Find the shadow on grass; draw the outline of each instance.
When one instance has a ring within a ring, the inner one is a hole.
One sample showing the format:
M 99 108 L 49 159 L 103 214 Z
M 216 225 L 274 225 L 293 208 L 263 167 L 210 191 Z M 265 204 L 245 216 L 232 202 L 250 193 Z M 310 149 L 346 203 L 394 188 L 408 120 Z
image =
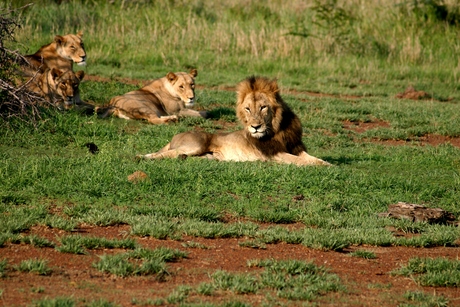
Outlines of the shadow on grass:
M 231 108 L 219 107 L 208 111 L 210 112 L 209 113 L 209 119 L 216 119 L 214 120 L 222 119 L 226 120 L 230 118 L 236 118 L 236 114 L 234 108 Z

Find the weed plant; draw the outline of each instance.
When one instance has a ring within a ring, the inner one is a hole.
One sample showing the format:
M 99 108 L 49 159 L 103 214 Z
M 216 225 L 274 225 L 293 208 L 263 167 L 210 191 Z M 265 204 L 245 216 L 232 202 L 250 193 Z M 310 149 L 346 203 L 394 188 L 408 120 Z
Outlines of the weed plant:
M 76 304 L 75 300 L 71 298 L 61 297 L 57 297 L 59 298 L 46 298 L 35 302 L 35 306 L 40 307 L 74 307 Z
M 364 250 L 357 250 L 351 253 L 350 252 L 350 256 L 367 259 L 375 259 L 376 257 L 375 253 L 370 251 Z
M 443 258 L 411 258 L 407 265 L 393 272 L 395 274 L 413 277 L 421 286 L 442 287 L 458 287 L 460 284 L 460 261 L 456 260 L 451 260 Z
M 0 278 L 4 277 L 5 275 L 6 269 L 8 262 L 8 260 L 7 259 L 3 259 L 1 260 L 0 261 Z
M 48 239 L 44 238 L 34 235 L 30 235 L 28 236 L 24 236 L 21 238 L 21 242 L 27 244 L 29 244 L 35 247 L 41 248 L 46 247 L 53 247 L 55 246 L 54 242 L 49 241 Z
M 48 267 L 47 261 L 42 259 L 28 259 L 30 260 L 25 260 L 23 261 L 18 265 L 16 267 L 17 270 L 23 272 L 35 273 L 39 275 L 48 275 L 52 273 L 52 269 Z
M 72 236 L 67 236 L 60 238 L 61 245 L 55 248 L 59 251 L 62 252 L 80 254 L 85 254 L 86 252 L 85 248 L 88 249 L 102 249 L 100 248 L 109 249 L 119 248 L 124 249 L 133 249 L 137 247 L 136 242 L 132 239 L 110 239 L 95 237 L 82 236 L 78 235 Z
M 449 306 L 449 301 L 445 297 L 441 296 L 427 294 L 423 292 L 419 291 L 409 291 L 404 294 L 404 298 L 411 302 L 407 304 L 403 303 L 398 306 L 405 307 L 414 306 L 414 305 L 422 307 L 445 307 Z
M 154 250 L 139 248 L 127 253 L 121 253 L 113 255 L 101 255 L 99 262 L 94 263 L 94 267 L 103 272 L 107 272 L 119 276 L 123 277 L 135 275 L 150 275 L 157 274 L 158 278 L 162 278 L 168 274 L 165 263 L 168 262 L 177 261 L 178 259 L 186 257 L 186 253 L 178 250 L 173 250 L 161 247 Z
M 257 293 L 265 289 L 274 291 L 278 297 L 290 300 L 312 300 L 317 296 L 330 292 L 340 291 L 342 287 L 337 276 L 329 273 L 323 268 L 310 263 L 294 260 L 277 261 L 268 259 L 266 260 L 252 260 L 248 261 L 248 267 L 260 267 L 265 269 L 259 276 L 248 273 L 231 273 L 224 271 L 217 271 L 212 274 L 212 284 L 199 285 L 201 290 L 210 292 L 213 288 L 230 291 L 241 294 Z

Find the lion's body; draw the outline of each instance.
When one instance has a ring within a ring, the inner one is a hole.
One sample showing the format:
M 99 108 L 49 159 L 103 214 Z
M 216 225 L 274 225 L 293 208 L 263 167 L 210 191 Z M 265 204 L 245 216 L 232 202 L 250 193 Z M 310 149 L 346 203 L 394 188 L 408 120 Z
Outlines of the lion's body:
M 194 87 L 195 87 L 194 79 L 198 73 L 194 68 L 190 73 L 180 72 L 174 73 L 170 72 L 165 77 L 151 81 L 149 84 L 137 90 L 129 92 L 123 95 L 112 98 L 109 104 L 109 107 L 102 116 L 105 117 L 111 115 L 126 119 L 138 119 L 146 120 L 152 124 L 160 124 L 175 121 L 181 116 L 187 116 L 206 117 L 208 112 L 202 111 L 196 111 L 186 108 L 193 106 L 195 99 Z
M 300 165 L 329 165 L 329 163 L 307 154 L 306 149 L 302 141 L 302 127 L 299 119 L 282 99 L 276 81 L 260 77 L 251 77 L 240 83 L 237 89 L 238 95 L 236 111 L 239 118 L 245 129 L 234 132 L 213 134 L 204 132 L 192 131 L 178 134 L 163 148 L 157 152 L 142 156 L 148 159 L 171 158 L 182 156 L 200 156 L 225 161 L 270 161 Z
M 28 90 L 32 91 L 45 98 L 50 103 L 61 108 L 67 108 L 74 104 L 74 98 L 78 95 L 80 82 L 84 76 L 84 71 L 78 71 L 75 73 L 70 70 L 62 71 L 56 68 L 49 69 L 49 68 L 42 73 L 35 76 L 25 84 Z

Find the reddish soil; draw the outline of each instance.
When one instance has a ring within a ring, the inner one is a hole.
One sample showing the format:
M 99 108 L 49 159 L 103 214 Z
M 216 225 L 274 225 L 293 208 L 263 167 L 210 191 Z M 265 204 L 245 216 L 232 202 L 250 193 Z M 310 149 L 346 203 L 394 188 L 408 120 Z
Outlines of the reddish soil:
M 431 95 L 424 91 L 420 91 L 416 90 L 413 86 L 410 86 L 406 88 L 406 90 L 402 93 L 400 93 L 396 95 L 396 98 L 405 99 L 419 100 L 424 99 L 430 99 L 432 98 Z
M 460 148 L 460 138 L 456 137 L 452 137 L 434 134 L 424 135 L 425 136 L 411 138 L 404 140 L 378 140 L 376 139 L 366 140 L 375 143 L 379 143 L 391 146 L 406 145 L 410 144 L 423 146 L 426 145 L 437 146 L 448 143 L 456 147 Z M 368 122 L 356 122 L 346 121 L 342 122 L 343 128 L 357 133 L 362 133 L 368 130 L 374 129 L 382 127 L 386 128 L 390 127 L 390 123 L 376 119 L 374 121 Z
M 122 252 L 122 250 L 91 250 L 85 255 L 68 254 L 59 252 L 53 248 L 37 248 L 24 244 L 8 244 L 0 249 L 0 259 L 8 259 L 8 269 L 5 277 L 0 279 L 0 288 L 3 292 L 0 301 L 1 306 L 23 306 L 44 298 L 71 297 L 81 305 L 101 298 L 123 306 L 131 306 L 134 299 L 139 304 L 166 297 L 180 285 L 187 285 L 193 288 L 202 282 L 210 282 L 209 274 L 217 270 L 224 270 L 232 272 L 257 272 L 258 268 L 247 268 L 247 259 L 295 259 L 313 262 L 328 269 L 339 276 L 347 290 L 318 297 L 315 301 L 321 306 L 395 306 L 406 301 L 403 296 L 407 291 L 422 291 L 430 295 L 443 296 L 449 299 L 449 306 L 460 306 L 460 292 L 458 288 L 436 287 L 421 287 L 410 278 L 389 274 L 400 267 L 413 257 L 444 257 L 450 259 L 459 259 L 460 249 L 451 247 L 419 248 L 355 246 L 341 252 L 323 251 L 311 249 L 301 245 L 281 244 L 267 245 L 265 250 L 242 247 L 237 243 L 246 239 L 209 239 L 186 237 L 179 241 L 134 237 L 142 247 L 153 249 L 162 246 L 182 250 L 188 252 L 188 257 L 173 263 L 168 263 L 169 275 L 161 282 L 154 276 L 142 276 L 123 278 L 100 272 L 91 265 L 98 260 L 99 255 Z M 207 302 L 217 304 L 234 301 L 246 302 L 256 306 L 266 302 L 266 293 L 251 295 L 239 295 L 224 291 L 217 291 L 211 296 L 198 295 L 191 291 L 186 301 L 190 303 Z M 53 271 L 50 276 L 40 276 L 30 273 L 22 273 L 13 269 L 20 261 L 33 258 L 46 259 Z M 79 234 L 110 238 L 125 238 L 130 231 L 130 226 L 100 227 L 85 226 L 80 229 Z M 37 225 L 28 232 L 57 242 L 56 238 L 67 234 L 65 232 Z M 350 256 L 350 252 L 358 249 L 363 249 L 374 252 L 377 258 L 369 260 Z M 201 244 L 208 248 L 197 248 L 183 247 L 183 243 L 189 241 Z M 286 305 L 299 306 L 300 302 L 284 301 Z M 297 228 L 302 225 L 293 225 Z

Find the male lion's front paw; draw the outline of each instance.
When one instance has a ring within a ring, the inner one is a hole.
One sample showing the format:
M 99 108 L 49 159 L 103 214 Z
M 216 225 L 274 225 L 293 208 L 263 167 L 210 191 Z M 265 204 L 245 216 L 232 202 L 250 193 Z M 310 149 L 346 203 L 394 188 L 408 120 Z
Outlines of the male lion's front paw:
M 169 115 L 171 116 L 162 116 L 161 119 L 165 122 L 163 123 L 176 122 L 178 121 L 178 116 L 174 115 Z

